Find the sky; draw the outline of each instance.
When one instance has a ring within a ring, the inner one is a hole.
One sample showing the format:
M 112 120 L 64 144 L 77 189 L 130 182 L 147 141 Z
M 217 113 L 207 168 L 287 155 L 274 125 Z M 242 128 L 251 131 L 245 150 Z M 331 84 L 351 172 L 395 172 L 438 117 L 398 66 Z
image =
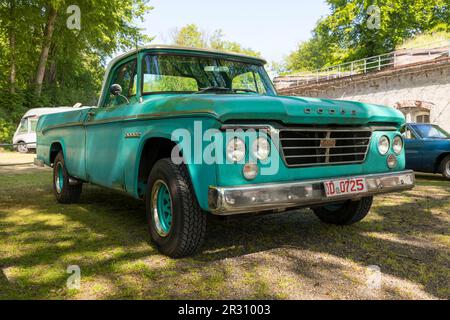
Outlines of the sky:
M 328 7 L 323 0 L 228 0 L 224 1 L 212 0 L 151 0 L 150 4 L 155 8 L 147 14 L 140 25 L 146 34 L 156 37 L 152 44 L 166 44 L 170 42 L 170 36 L 176 28 L 180 28 L 188 24 L 194 23 L 198 25 L 201 30 L 210 33 L 217 29 L 222 29 L 226 40 L 238 42 L 243 46 L 260 52 L 266 60 L 280 62 L 283 58 L 296 49 L 299 42 L 309 39 L 311 35 L 311 31 L 320 17 L 326 16 L 329 12 Z

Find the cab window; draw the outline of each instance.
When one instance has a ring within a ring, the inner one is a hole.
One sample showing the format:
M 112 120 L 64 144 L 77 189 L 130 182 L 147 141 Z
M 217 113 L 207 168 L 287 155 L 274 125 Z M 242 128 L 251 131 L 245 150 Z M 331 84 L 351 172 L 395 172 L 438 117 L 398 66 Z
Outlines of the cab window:
M 402 134 L 405 139 L 416 139 L 415 135 L 414 134 L 409 127 L 406 126 L 402 128 L 401 131 Z
M 136 95 L 137 81 L 137 65 L 136 60 L 132 60 L 123 64 L 115 70 L 112 78 L 108 88 L 106 88 L 108 91 L 112 84 L 119 84 L 122 88 L 122 95 L 129 99 L 130 98 Z M 128 101 L 120 96 L 115 96 L 109 93 L 106 103 L 106 106 L 116 106 L 124 104 Z

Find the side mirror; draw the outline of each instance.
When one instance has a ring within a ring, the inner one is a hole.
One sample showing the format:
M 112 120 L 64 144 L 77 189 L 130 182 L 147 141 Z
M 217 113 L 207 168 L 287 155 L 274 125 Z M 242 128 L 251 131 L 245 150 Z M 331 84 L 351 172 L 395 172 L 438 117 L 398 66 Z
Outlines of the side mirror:
M 122 91 L 122 87 L 118 84 L 115 84 L 111 85 L 110 89 L 110 93 L 115 96 L 117 96 L 121 95 Z
M 122 94 L 122 87 L 118 84 L 112 84 L 110 88 L 110 93 L 115 96 L 119 96 L 123 98 L 127 103 L 128 104 L 130 103 L 128 98 L 123 95 Z

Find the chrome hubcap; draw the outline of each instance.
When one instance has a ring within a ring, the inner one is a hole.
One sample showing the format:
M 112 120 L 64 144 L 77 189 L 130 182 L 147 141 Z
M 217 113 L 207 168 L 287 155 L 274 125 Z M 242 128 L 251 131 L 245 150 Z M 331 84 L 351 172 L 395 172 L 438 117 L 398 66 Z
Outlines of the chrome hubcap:
M 58 163 L 56 168 L 55 179 L 55 186 L 57 193 L 61 193 L 61 192 L 63 188 L 64 179 L 63 176 L 63 169 L 61 163 Z
M 168 186 L 164 181 L 158 180 L 153 186 L 151 194 L 152 204 L 152 213 L 157 233 L 162 237 L 167 237 L 171 229 L 172 224 L 173 210 L 172 205 L 172 201 Z
M 445 169 L 447 176 L 450 176 L 450 161 L 447 161 L 446 166 L 445 164 Z
M 22 143 L 23 144 L 19 144 L 18 147 L 18 151 L 22 153 L 26 153 L 28 150 L 26 145 Z

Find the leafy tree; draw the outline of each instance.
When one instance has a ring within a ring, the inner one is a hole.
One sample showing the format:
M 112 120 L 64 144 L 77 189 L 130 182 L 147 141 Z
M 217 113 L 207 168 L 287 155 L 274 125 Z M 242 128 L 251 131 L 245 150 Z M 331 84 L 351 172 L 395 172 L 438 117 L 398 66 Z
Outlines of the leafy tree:
M 149 0 L 78 0 L 74 1 L 64 0 L 0 0 L 0 93 L 2 97 L 0 101 L 0 131 L 4 132 L 11 124 L 15 125 L 23 112 L 32 107 L 70 105 L 79 102 L 89 105 L 95 104 L 103 76 L 105 59 L 118 51 L 133 47 L 149 40 L 136 25 L 136 21 L 152 8 L 148 4 Z M 67 21 L 71 14 L 67 10 L 69 6 L 75 4 L 81 9 L 81 30 L 67 28 Z
M 439 25 L 449 27 L 450 13 L 449 0 L 327 0 L 332 14 L 319 21 L 313 31 L 311 39 L 299 45 L 299 48 L 285 60 L 287 72 L 310 70 L 333 64 L 344 62 L 380 54 L 394 50 L 403 41 L 416 35 L 433 29 Z M 379 21 L 375 18 L 379 12 Z M 373 10 L 373 6 L 380 9 Z
M 198 26 L 194 24 L 189 24 L 180 29 L 176 29 L 173 35 L 173 43 L 180 46 L 192 47 L 203 48 L 208 46 L 208 42 L 205 38 L 205 34 L 199 30 Z
M 222 30 L 215 30 L 210 36 L 205 32 L 200 30 L 198 26 L 194 24 L 190 24 L 176 30 L 172 36 L 172 43 L 176 45 L 184 46 L 188 47 L 207 48 L 232 52 L 244 54 L 252 56 L 260 56 L 260 53 L 249 48 L 242 47 L 239 43 L 226 40 Z

